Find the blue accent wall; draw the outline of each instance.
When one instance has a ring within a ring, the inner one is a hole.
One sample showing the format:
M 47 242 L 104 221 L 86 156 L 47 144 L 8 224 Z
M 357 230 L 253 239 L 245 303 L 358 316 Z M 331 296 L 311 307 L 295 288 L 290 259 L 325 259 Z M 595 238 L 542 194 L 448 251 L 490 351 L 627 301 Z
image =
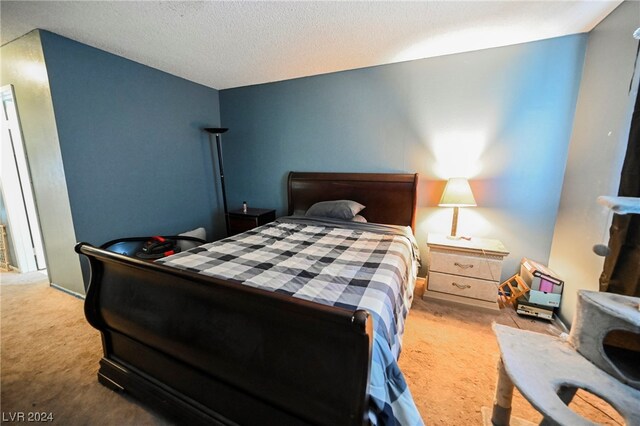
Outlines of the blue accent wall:
M 446 178 L 463 175 L 469 177 L 479 207 L 461 210 L 459 228 L 463 234 L 500 239 L 511 252 L 503 270 L 503 278 L 514 273 L 523 255 L 547 263 L 557 213 L 587 39 L 585 35 L 575 35 L 524 44 L 220 91 L 222 124 L 231 129 L 224 136 L 225 175 L 230 208 L 239 207 L 244 199 L 251 206 L 277 209 L 279 215 L 286 214 L 286 178 L 289 171 L 378 172 L 418 172 L 422 175 L 419 190 L 417 236 L 422 249 L 428 232 L 449 233 L 451 210 L 436 207 Z
M 43 30 L 41 36 L 48 73 L 75 231 L 78 239 L 97 245 L 118 237 L 177 234 L 203 225 L 210 239 L 224 234 L 224 221 L 208 136 L 200 128 L 218 126 L 220 121 L 218 91 Z

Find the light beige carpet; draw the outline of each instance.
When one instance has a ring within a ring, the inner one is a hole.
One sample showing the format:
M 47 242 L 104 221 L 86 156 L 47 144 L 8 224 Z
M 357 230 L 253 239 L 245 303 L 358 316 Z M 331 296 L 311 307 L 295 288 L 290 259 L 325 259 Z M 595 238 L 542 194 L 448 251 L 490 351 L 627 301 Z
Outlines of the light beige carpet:
M 5 421 L 10 413 L 35 411 L 51 413 L 55 423 L 69 425 L 168 424 L 166 420 L 127 397 L 109 390 L 97 383 L 96 374 L 102 352 L 99 333 L 88 325 L 83 314 L 83 301 L 50 287 L 46 283 L 10 285 L 0 276 L 3 283 L 0 287 L 1 332 L 0 355 L 1 382 L 0 405 Z M 545 332 L 554 332 L 547 323 L 520 319 L 512 312 L 496 313 L 416 299 L 408 318 L 400 364 L 421 414 L 428 425 L 482 425 L 481 407 L 492 405 L 496 375 L 495 366 L 498 359 L 498 348 L 489 324 L 494 320 L 509 325 L 531 328 Z M 576 409 L 598 423 L 617 424 L 601 411 L 607 407 L 593 408 L 599 403 L 576 398 Z M 516 392 L 514 399 L 513 415 L 527 420 L 539 422 L 541 416 Z

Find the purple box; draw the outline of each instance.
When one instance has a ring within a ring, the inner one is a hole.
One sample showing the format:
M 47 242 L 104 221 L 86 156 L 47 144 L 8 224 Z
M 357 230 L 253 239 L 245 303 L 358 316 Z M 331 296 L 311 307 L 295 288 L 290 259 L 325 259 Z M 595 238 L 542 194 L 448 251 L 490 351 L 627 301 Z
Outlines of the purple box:
M 553 292 L 554 287 L 554 283 L 545 279 L 546 278 L 541 277 L 540 280 L 539 287 L 539 291 L 546 292 L 546 293 Z

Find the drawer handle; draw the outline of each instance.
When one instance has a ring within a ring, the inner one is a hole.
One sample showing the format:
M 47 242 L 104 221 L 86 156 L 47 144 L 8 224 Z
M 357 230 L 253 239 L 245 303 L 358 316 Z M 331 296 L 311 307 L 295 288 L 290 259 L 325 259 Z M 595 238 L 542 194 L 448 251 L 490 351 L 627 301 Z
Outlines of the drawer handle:
M 471 285 L 465 284 L 459 284 L 455 282 L 452 282 L 452 285 L 460 289 L 464 289 L 471 288 Z
M 461 264 L 457 262 L 455 262 L 454 265 L 460 268 L 464 269 L 473 268 L 474 265 L 472 264 Z

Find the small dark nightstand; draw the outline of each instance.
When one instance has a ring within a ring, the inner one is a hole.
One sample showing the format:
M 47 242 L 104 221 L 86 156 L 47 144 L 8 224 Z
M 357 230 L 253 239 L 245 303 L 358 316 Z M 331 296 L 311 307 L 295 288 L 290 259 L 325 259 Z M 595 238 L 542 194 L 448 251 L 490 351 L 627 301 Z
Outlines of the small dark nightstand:
M 241 209 L 232 210 L 228 212 L 229 225 L 228 234 L 231 236 L 254 228 L 266 224 L 275 220 L 275 210 L 271 209 L 248 208 L 246 213 Z

